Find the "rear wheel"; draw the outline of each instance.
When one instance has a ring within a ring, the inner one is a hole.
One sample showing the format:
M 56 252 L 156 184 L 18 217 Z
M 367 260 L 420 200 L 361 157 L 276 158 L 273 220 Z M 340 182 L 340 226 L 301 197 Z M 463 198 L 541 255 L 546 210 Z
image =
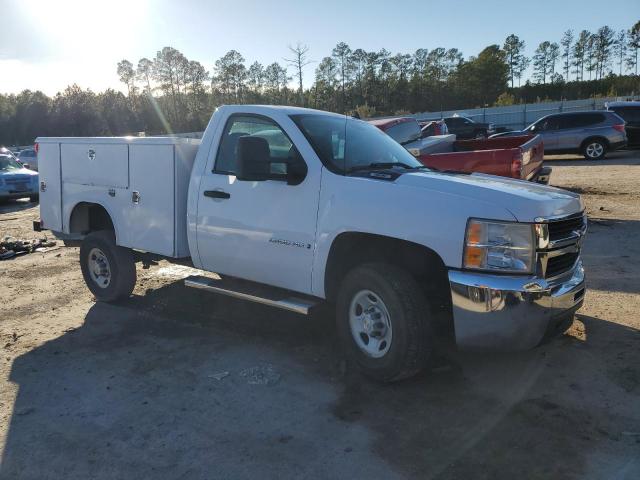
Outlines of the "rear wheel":
M 111 302 L 130 296 L 136 283 L 136 272 L 134 259 L 131 250 L 116 245 L 114 232 L 105 230 L 93 232 L 86 236 L 80 247 L 80 260 L 82 273 L 86 284 L 98 301 Z
M 414 375 L 424 367 L 432 351 L 433 338 L 429 321 L 429 310 L 423 293 L 414 279 L 407 271 L 390 264 L 366 264 L 357 267 L 347 274 L 341 286 L 337 301 L 337 329 L 346 352 L 355 362 L 365 375 L 377 380 L 387 382 L 400 380 Z
M 583 145 L 582 153 L 587 160 L 598 160 L 604 158 L 607 148 L 606 144 L 603 140 L 597 139 L 589 140 Z

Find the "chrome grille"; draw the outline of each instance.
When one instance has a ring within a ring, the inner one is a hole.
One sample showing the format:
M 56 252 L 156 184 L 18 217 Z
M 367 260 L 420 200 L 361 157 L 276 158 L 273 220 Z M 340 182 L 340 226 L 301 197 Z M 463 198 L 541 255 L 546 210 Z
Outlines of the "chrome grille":
M 545 278 L 550 278 L 555 277 L 569 270 L 573 267 L 577 260 L 579 256 L 579 252 L 575 252 L 571 253 L 567 253 L 557 256 L 549 258 L 547 262 L 545 274 Z
M 548 225 L 549 237 L 550 241 L 556 241 L 567 238 L 572 236 L 573 232 L 583 230 L 585 223 L 584 215 L 580 215 L 569 219 L 551 222 Z
M 540 272 L 544 278 L 554 278 L 572 270 L 579 258 L 580 252 L 581 240 L 586 231 L 586 217 L 583 213 L 562 218 L 551 220 L 541 224 L 538 254 L 538 263 Z

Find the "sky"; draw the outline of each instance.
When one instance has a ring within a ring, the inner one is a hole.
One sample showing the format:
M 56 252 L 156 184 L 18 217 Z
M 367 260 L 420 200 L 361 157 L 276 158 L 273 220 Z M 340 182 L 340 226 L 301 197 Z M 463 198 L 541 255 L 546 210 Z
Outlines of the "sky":
M 594 31 L 605 23 L 615 30 L 628 29 L 640 18 L 640 0 L 617 0 L 612 8 L 606 8 L 602 0 L 544 0 L 512 2 L 491 0 L 408 1 L 350 0 L 243 0 L 239 1 L 201 0 L 0 0 L 2 31 L 0 35 L 0 93 L 16 93 L 24 89 L 39 90 L 51 95 L 74 83 L 98 92 L 110 87 L 125 90 L 116 73 L 116 62 L 126 58 L 135 65 L 141 57 L 153 58 L 164 45 L 176 48 L 192 60 L 199 60 L 211 73 L 215 61 L 231 49 L 238 50 L 249 64 L 256 60 L 266 65 L 274 61 L 284 62 L 290 55 L 287 46 L 300 42 L 309 46 L 309 58 L 315 62 L 305 68 L 305 85 L 310 85 L 317 62 L 329 54 L 337 42 L 344 41 L 353 49 L 378 50 L 384 47 L 393 53 L 412 53 L 419 48 L 459 48 L 466 57 L 478 54 L 485 46 L 496 43 L 502 45 L 506 36 L 513 32 L 526 42 L 526 54 L 531 56 L 538 43 L 545 40 L 558 42 L 566 29 Z

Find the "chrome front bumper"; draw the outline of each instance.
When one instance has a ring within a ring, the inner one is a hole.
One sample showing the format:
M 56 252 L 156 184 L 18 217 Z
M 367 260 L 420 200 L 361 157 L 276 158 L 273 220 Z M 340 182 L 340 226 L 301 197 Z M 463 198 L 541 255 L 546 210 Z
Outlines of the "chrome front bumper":
M 448 274 L 451 290 L 456 341 L 460 348 L 494 349 L 505 350 L 523 350 L 535 347 L 544 339 L 546 334 L 570 320 L 583 303 L 585 291 L 583 263 L 579 259 L 573 269 L 557 279 L 550 281 L 532 276 L 518 276 L 496 275 L 455 270 L 450 270 Z

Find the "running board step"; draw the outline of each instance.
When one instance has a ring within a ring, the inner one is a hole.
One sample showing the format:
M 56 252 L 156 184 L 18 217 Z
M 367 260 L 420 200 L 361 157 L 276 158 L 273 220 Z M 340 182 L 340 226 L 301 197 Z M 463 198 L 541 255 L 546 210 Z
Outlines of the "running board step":
M 319 302 L 312 297 L 294 296 L 287 290 L 243 280 L 228 278 L 217 279 L 201 276 L 190 276 L 185 279 L 185 286 L 196 288 L 232 297 L 266 305 L 294 312 L 305 315 L 309 314 L 310 309 Z

